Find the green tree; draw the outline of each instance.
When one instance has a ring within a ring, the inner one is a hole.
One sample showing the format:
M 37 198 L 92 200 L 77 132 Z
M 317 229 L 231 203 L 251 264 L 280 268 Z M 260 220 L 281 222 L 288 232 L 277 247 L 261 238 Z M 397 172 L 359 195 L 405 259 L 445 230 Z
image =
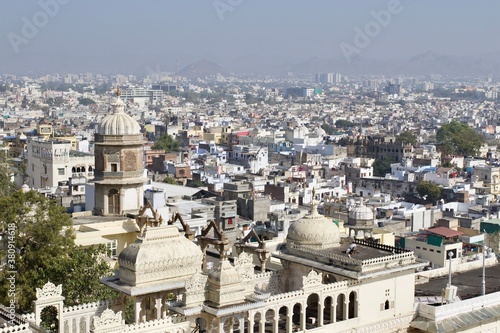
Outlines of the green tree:
M 256 97 L 252 95 L 247 93 L 245 96 L 245 103 L 249 105 L 258 103 L 259 101 Z
M 354 123 L 346 120 L 340 119 L 335 122 L 335 126 L 341 128 L 349 128 L 357 126 L 358 125 Z
M 466 125 L 456 121 L 453 121 L 444 125 L 437 131 L 436 138 L 440 151 L 445 155 L 455 155 L 476 156 L 481 146 L 485 141 L 484 137 L 477 133 L 473 129 Z
M 405 144 L 409 144 L 413 146 L 415 146 L 417 142 L 417 137 L 414 132 L 408 130 L 402 132 L 396 137 L 396 141 L 401 142 Z
M 179 142 L 172 137 L 172 136 L 165 132 L 160 135 L 160 136 L 155 142 L 152 147 L 152 149 L 159 149 L 164 150 L 167 152 L 178 151 L 179 147 Z
M 205 186 L 205 185 L 202 181 L 196 180 L 195 181 L 191 181 L 186 185 L 189 187 L 191 187 L 196 188 Z
M 330 125 L 327 123 L 323 123 L 321 126 L 321 128 L 329 135 L 331 135 L 335 134 L 335 128 Z
M 99 279 L 111 274 L 110 266 L 102 259 L 106 254 L 106 250 L 102 247 L 81 248 L 75 245 L 71 219 L 64 209 L 55 202 L 34 191 L 25 193 L 18 191 L 10 195 L 0 197 L 0 229 L 7 235 L 4 240 L 8 253 L 7 269 L 0 273 L 0 303 L 9 304 L 9 282 L 6 278 L 14 278 L 16 287 L 16 309 L 22 312 L 28 312 L 32 310 L 33 302 L 36 298 L 35 290 L 42 287 L 48 280 L 56 284 L 63 284 L 63 294 L 66 298 L 65 303 L 71 305 L 97 300 L 107 296 L 114 296 L 113 292 L 108 288 L 100 284 Z
M 430 200 L 434 202 L 440 199 L 441 197 L 441 187 L 431 182 L 422 181 L 417 185 L 416 189 L 418 193 L 421 197 L 426 197 Z
M 373 172 L 374 176 L 379 177 L 384 177 L 386 174 L 391 172 L 391 161 L 387 159 L 383 158 L 381 158 L 375 160 L 372 166 L 373 168 Z
M 177 185 L 177 182 L 175 178 L 171 177 L 167 177 L 162 181 L 165 183 L 170 184 Z
M 8 163 L 7 159 L 2 156 L 1 158 L 0 156 L 0 197 L 12 195 L 16 190 L 15 185 L 11 180 L 10 176 L 11 172 L 10 170 L 11 170 L 10 166 Z
M 91 104 L 95 104 L 97 103 L 93 100 L 89 98 L 78 98 L 79 104 L 83 105 L 84 106 L 93 105 Z

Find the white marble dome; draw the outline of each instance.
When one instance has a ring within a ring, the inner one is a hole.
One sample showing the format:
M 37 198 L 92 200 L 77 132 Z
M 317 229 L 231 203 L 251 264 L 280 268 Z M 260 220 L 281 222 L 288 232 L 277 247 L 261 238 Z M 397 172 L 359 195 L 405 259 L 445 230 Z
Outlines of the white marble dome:
M 374 218 L 374 214 L 372 210 L 368 207 L 364 205 L 363 201 L 361 198 L 360 204 L 355 207 L 350 211 L 348 217 L 350 226 L 351 225 L 366 225 L 373 224 Z
M 111 105 L 113 109 L 113 113 L 108 115 L 103 118 L 98 127 L 98 134 L 103 135 L 135 135 L 140 134 L 140 126 L 137 121 L 130 116 L 124 112 L 125 103 L 118 97 Z
M 148 283 L 171 281 L 175 281 L 189 278 L 196 273 L 201 271 L 201 265 L 203 257 L 203 253 L 199 247 L 180 233 L 176 226 L 161 226 L 159 227 L 150 227 L 144 230 L 142 236 L 123 250 L 118 257 L 120 281 L 129 285 L 136 286 Z
M 338 227 L 332 220 L 317 212 L 317 205 L 313 204 L 311 208 L 312 212 L 308 215 L 296 222 L 292 223 L 288 230 L 287 241 L 290 245 L 306 246 L 318 248 L 326 248 L 338 246 L 340 241 L 340 232 Z

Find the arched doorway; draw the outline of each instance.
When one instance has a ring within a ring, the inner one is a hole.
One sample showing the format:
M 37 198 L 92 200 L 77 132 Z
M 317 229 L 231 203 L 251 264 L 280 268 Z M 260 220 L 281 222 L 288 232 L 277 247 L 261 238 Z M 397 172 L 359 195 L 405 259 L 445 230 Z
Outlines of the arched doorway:
M 288 320 L 289 322 L 290 318 L 288 318 L 288 309 L 286 306 L 282 306 L 279 310 L 278 329 L 279 332 L 287 332 Z
M 319 319 L 318 314 L 319 302 L 319 298 L 318 294 L 312 294 L 307 298 L 306 316 L 307 324 L 307 328 L 313 328 L 318 327 Z
M 53 333 L 59 332 L 59 326 L 58 311 L 56 307 L 54 306 L 47 306 L 41 310 L 41 315 L 40 313 L 41 321 L 40 326 L 48 332 Z
M 259 326 L 262 319 L 261 313 L 259 312 L 257 312 L 254 316 L 254 322 L 252 323 L 254 327 L 254 331 L 255 333 L 260 332 L 259 330 Z
M 323 318 L 323 322 L 325 325 L 328 324 L 333 323 L 333 298 L 330 296 L 329 296 L 325 298 L 324 303 Z
M 108 214 L 120 214 L 120 196 L 119 192 L 115 189 L 113 189 L 108 192 Z
M 142 300 L 141 305 L 140 318 L 140 322 L 144 322 L 156 319 L 156 313 L 155 302 L 154 298 L 150 297 L 147 297 Z
M 265 332 L 274 332 L 273 326 L 274 328 L 275 315 L 275 311 L 271 309 L 265 313 Z
M 349 305 L 348 318 L 351 319 L 357 317 L 357 312 L 358 308 L 357 303 L 357 295 L 353 290 L 349 295 Z
M 339 294 L 337 298 L 336 309 L 336 321 L 342 321 L 346 319 L 344 315 L 345 311 L 345 295 L 343 294 Z
M 294 331 L 301 328 L 301 309 L 302 307 L 300 303 L 296 303 L 293 308 L 292 319 L 292 324 L 293 322 L 292 329 Z

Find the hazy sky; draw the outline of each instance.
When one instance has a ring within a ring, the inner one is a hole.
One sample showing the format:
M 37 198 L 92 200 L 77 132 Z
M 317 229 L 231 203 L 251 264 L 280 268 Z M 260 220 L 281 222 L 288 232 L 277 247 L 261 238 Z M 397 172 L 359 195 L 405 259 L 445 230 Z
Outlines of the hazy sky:
M 179 68 L 199 59 L 211 60 L 232 71 L 243 63 L 251 67 L 266 64 L 298 63 L 313 57 L 330 58 L 343 56 L 340 46 L 342 42 L 355 46 L 355 28 L 365 29 L 373 19 L 372 11 L 386 10 L 391 4 L 398 3 L 398 14 L 392 14 L 385 27 L 378 23 L 367 43 L 357 45 L 357 52 L 361 57 L 381 59 L 403 59 L 429 51 L 449 55 L 467 55 L 500 54 L 499 32 L 500 28 L 500 1 L 372 0 L 339 1 L 328 0 L 101 0 L 2 0 L 0 27 L 0 71 L 37 70 L 98 70 L 145 71 L 149 69 L 173 70 L 178 59 Z M 66 2 L 50 16 L 43 14 L 41 4 L 55 1 Z M 39 27 L 37 32 L 23 30 L 27 23 L 33 24 L 37 18 Z

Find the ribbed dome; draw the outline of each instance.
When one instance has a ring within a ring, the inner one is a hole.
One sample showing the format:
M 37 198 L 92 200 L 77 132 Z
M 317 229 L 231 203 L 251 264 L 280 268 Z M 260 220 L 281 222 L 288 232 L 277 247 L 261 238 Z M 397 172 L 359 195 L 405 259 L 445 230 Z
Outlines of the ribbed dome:
M 125 104 L 118 96 L 115 101 L 111 104 L 113 108 L 113 113 L 104 117 L 100 123 L 98 127 L 98 134 L 103 135 L 133 135 L 140 134 L 140 126 L 137 121 L 130 116 L 124 113 Z
M 182 235 L 175 226 L 162 226 L 160 227 L 148 228 L 144 230 L 142 236 L 137 239 L 134 243 L 130 245 L 121 252 L 118 259 L 120 279 L 124 283 L 135 286 L 140 284 L 170 280 L 177 280 L 184 277 L 189 278 L 194 274 L 200 271 L 201 264 L 203 256 L 201 249 L 195 244 Z
M 349 213 L 349 217 L 350 219 L 361 220 L 373 220 L 374 216 L 373 212 L 369 207 L 365 206 L 362 199 L 359 205 L 352 209 Z
M 306 216 L 300 220 L 291 224 L 288 231 L 287 242 L 297 245 L 303 245 L 322 248 L 334 247 L 339 245 L 340 233 L 338 226 L 329 218 L 322 215 L 317 212 L 317 204 L 313 202 L 311 214 Z

